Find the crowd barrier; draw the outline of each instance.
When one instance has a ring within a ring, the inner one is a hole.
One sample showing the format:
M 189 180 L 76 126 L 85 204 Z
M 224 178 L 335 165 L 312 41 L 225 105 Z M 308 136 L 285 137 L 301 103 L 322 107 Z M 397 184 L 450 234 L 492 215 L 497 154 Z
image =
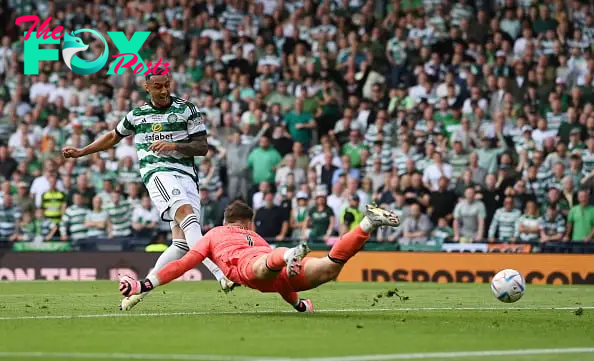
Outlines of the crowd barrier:
M 594 284 L 594 255 L 562 254 L 520 254 L 482 253 L 463 253 L 459 252 L 441 253 L 413 252 L 376 252 L 362 251 L 346 264 L 337 281 L 347 282 L 410 282 L 465 283 L 488 283 L 497 271 L 507 268 L 514 268 L 521 272 L 529 284 Z M 128 252 L 6 252 L 0 254 L 0 280 L 117 280 L 118 276 L 126 274 L 136 277 L 144 277 L 150 270 L 159 254 L 152 253 Z M 192 280 L 213 279 L 212 275 L 202 265 L 182 275 L 181 280 Z M 313 251 L 311 257 L 322 257 L 326 255 L 326 251 Z
M 442 252 L 487 253 L 563 253 L 594 254 L 594 242 L 554 242 L 527 244 L 489 243 L 454 244 L 434 244 L 402 245 L 386 242 L 377 242 L 371 240 L 366 243 L 364 251 Z M 125 251 L 144 251 L 149 240 L 131 237 L 123 237 L 115 239 L 108 239 L 86 240 L 83 247 L 79 244 L 75 245 L 65 242 L 48 242 L 36 243 L 32 242 L 0 243 L 0 248 L 9 249 L 20 252 L 45 252 L 88 251 L 110 251 L 114 252 Z M 322 240 L 307 242 L 312 250 L 329 250 L 331 246 L 338 239 L 331 239 L 326 242 Z M 274 239 L 268 240 L 271 245 L 275 246 L 294 247 L 300 240 L 288 239 L 279 242 Z
M 564 254 L 532 254 L 468 253 L 454 252 L 450 253 L 392 252 L 360 252 L 346 264 L 337 281 L 352 282 L 425 282 L 448 283 L 488 283 L 497 272 L 503 269 L 512 268 L 522 273 L 527 283 L 538 284 L 594 284 L 594 255 Z M 327 252 L 315 251 L 312 256 L 323 256 Z

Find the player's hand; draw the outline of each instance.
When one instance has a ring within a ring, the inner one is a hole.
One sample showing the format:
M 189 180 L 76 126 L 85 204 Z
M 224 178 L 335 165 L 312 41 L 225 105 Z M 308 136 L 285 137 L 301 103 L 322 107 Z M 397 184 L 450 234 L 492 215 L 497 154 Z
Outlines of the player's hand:
M 82 157 L 82 152 L 78 149 L 71 147 L 64 147 L 62 150 L 63 157 L 67 159 L 70 158 L 79 158 L 81 155 Z
M 128 297 L 140 293 L 141 286 L 139 281 L 134 279 L 134 278 L 128 276 L 124 276 L 120 278 L 119 288 L 120 292 L 123 296 Z
M 156 141 L 149 146 L 148 150 L 154 152 L 158 154 L 161 153 L 165 153 L 175 151 L 175 144 L 170 142 L 162 141 Z

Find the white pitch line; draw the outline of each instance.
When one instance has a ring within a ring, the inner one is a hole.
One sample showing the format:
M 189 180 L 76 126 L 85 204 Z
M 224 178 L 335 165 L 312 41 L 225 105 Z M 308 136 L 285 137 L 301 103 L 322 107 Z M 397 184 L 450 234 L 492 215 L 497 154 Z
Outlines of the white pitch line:
M 50 315 L 28 316 L 10 316 L 0 317 L 0 321 L 21 320 L 71 319 L 101 318 L 130 317 L 160 317 L 183 316 L 218 315 L 236 315 L 240 314 L 245 315 L 274 314 L 295 313 L 295 311 L 289 310 L 261 310 L 259 311 L 207 311 L 185 312 L 142 313 L 125 312 L 117 313 L 93 314 L 71 315 Z M 582 309 L 594 309 L 594 306 L 556 307 L 552 306 L 548 307 L 540 306 L 542 307 L 416 307 L 388 308 L 352 309 L 336 309 L 316 310 L 315 313 L 364 313 L 383 312 L 422 311 L 489 311 L 500 310 L 504 311 L 523 310 L 554 310 L 558 311 Z
M 209 361 L 385 361 L 431 359 L 478 358 L 513 356 L 568 354 L 577 354 L 594 353 L 594 347 L 582 348 L 560 348 L 538 349 L 500 350 L 476 351 L 465 351 L 418 353 L 408 353 L 376 355 L 300 358 L 279 358 L 244 356 L 226 356 L 179 354 L 138 354 L 116 353 L 78 353 L 56 352 L 0 352 L 0 358 L 19 358 L 74 359 L 107 359 L 162 360 Z

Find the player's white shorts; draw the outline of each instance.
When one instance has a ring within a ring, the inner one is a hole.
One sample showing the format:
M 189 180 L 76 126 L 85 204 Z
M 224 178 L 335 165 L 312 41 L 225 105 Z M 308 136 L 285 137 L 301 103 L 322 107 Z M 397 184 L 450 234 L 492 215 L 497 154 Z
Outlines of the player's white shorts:
M 191 177 L 182 175 L 177 173 L 169 173 L 159 172 L 151 176 L 146 186 L 150 197 L 157 208 L 163 221 L 169 221 L 172 229 L 178 224 L 169 214 L 170 208 L 176 201 L 182 201 L 191 205 L 196 216 L 200 220 L 201 208 L 198 185 Z

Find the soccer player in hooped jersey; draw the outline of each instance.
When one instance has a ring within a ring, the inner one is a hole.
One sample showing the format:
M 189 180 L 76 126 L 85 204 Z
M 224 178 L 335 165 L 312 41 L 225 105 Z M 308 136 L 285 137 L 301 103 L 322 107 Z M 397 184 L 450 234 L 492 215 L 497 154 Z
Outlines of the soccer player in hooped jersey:
M 331 249 L 328 256 L 320 258 L 305 257 L 310 250 L 304 242 L 293 248 L 272 248 L 263 238 L 253 231 L 253 210 L 242 201 L 235 201 L 225 209 L 225 225 L 211 229 L 183 258 L 170 263 L 140 282 L 126 275 L 120 279 L 120 291 L 125 297 L 153 290 L 154 288 L 171 282 L 199 264 L 209 257 L 220 267 L 228 278 L 234 282 L 264 292 L 273 292 L 278 293 L 299 312 L 313 312 L 313 303 L 309 300 L 300 299 L 297 292 L 311 289 L 334 279 L 338 276 L 344 264 L 362 248 L 372 232 L 380 226 L 398 227 L 401 221 L 393 212 L 369 205 L 360 224 L 340 238 Z
M 150 96 L 149 102 L 132 110 L 120 121 L 115 129 L 100 137 L 86 147 L 80 149 L 65 147 L 63 151 L 64 158 L 76 158 L 106 150 L 114 146 L 124 137 L 133 136 L 138 154 L 140 173 L 151 199 L 158 209 L 164 222 L 169 220 L 173 236 L 172 245 L 158 258 L 152 273 L 160 269 L 171 261 L 179 259 L 203 237 L 199 223 L 200 211 L 200 200 L 198 192 L 198 175 L 194 166 L 194 156 L 206 156 L 208 148 L 206 128 L 201 114 L 191 102 L 170 95 L 170 79 L 167 74 L 161 75 L 163 68 L 155 74 L 146 75 L 144 86 Z M 226 278 L 220 269 L 211 260 L 205 260 L 204 264 L 215 276 L 226 293 L 235 285 Z M 124 298 L 119 306 L 123 310 L 129 310 L 142 300 L 146 293 Z

